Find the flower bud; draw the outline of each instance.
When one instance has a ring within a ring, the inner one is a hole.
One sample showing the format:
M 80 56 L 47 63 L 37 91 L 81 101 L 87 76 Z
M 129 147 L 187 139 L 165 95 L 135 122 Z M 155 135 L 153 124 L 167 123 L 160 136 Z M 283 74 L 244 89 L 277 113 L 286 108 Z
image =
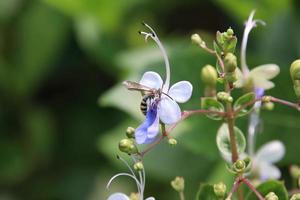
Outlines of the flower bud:
M 273 110 L 275 105 L 274 104 L 273 102 L 267 102 L 269 103 L 264 103 L 263 105 L 263 109 L 271 111 Z
M 263 95 L 262 100 L 263 103 L 267 103 L 271 102 L 271 96 L 264 96 Z
M 171 180 L 171 185 L 175 191 L 176 190 L 178 192 L 183 192 L 184 190 L 184 178 L 182 177 L 176 177 L 172 182 Z
M 143 164 L 140 160 L 139 162 L 136 162 L 133 167 L 136 171 L 142 171 L 144 168 Z
M 234 34 L 234 32 L 232 28 L 228 28 L 226 32 L 228 36 L 233 36 Z
M 224 59 L 224 62 L 225 72 L 229 72 L 231 73 L 235 72 L 237 65 L 237 59 L 235 55 L 231 53 L 227 53 Z
M 290 168 L 290 173 L 292 177 L 298 179 L 296 178 L 300 178 L 300 167 L 296 165 L 292 165 Z
M 300 200 L 300 193 L 296 194 L 294 194 L 291 198 L 290 200 Z
M 238 173 L 240 173 L 244 171 L 246 167 L 246 165 L 245 161 L 241 160 L 237 160 L 233 165 L 234 172 L 235 171 Z
M 291 64 L 290 71 L 291 77 L 293 81 L 294 86 L 294 90 L 296 94 L 297 97 L 300 97 L 300 59 L 299 59 L 295 61 Z
M 210 65 L 206 65 L 202 68 L 201 73 L 201 78 L 204 83 L 210 86 L 214 86 L 213 87 L 216 85 L 218 77 L 216 69 L 212 66 Z
M 201 46 L 201 45 L 205 44 L 205 43 L 198 34 L 193 34 L 191 37 L 192 42 Z
M 172 146 L 176 146 L 177 144 L 177 140 L 173 138 L 169 138 L 171 139 L 168 139 L 168 143 Z
M 135 130 L 133 127 L 128 127 L 126 131 L 126 136 L 129 138 L 134 138 Z
M 131 193 L 129 199 L 132 200 L 139 200 L 139 194 L 137 193 Z
M 265 200 L 278 200 L 279 199 L 277 195 L 273 192 L 269 192 L 265 197 Z
M 226 191 L 226 186 L 223 182 L 219 182 L 221 183 L 215 184 L 213 186 L 214 192 L 216 195 L 218 197 L 223 199 L 224 195 L 225 197 Z
M 222 92 L 218 92 L 217 95 L 217 99 L 221 101 L 228 102 L 233 102 L 233 98 L 228 94 L 230 93 Z
M 119 150 L 122 152 L 129 154 L 133 154 L 138 152 L 137 148 L 133 140 L 131 139 L 122 139 L 119 143 Z

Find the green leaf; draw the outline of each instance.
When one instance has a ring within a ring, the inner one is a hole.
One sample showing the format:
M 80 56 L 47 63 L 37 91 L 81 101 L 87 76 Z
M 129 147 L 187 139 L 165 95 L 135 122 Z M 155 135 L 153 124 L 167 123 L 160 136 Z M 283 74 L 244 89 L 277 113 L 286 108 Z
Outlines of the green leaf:
M 199 190 L 196 195 L 196 200 L 218 200 L 219 198 L 215 195 L 214 190 L 212 185 L 208 184 L 201 184 Z
M 227 123 L 223 123 L 219 129 L 217 133 L 216 142 L 217 142 L 217 146 L 222 155 L 226 158 L 232 157 L 231 156 L 231 152 L 230 139 L 228 125 Z M 242 132 L 239 128 L 235 127 L 234 128 L 235 139 L 236 141 L 238 154 L 240 154 L 244 152 L 246 147 L 246 141 L 244 136 Z
M 260 193 L 263 197 L 267 195 L 269 192 L 273 192 L 277 195 L 280 200 L 288 200 L 288 194 L 286 189 L 283 183 L 283 182 L 275 180 L 270 180 L 260 184 L 257 188 L 258 192 L 260 192 Z M 257 200 L 257 198 L 255 194 L 251 191 L 247 194 L 246 200 Z
M 201 105 L 202 109 L 213 111 L 224 112 L 224 107 L 222 103 L 218 102 L 215 98 L 209 97 L 205 97 L 201 99 Z M 209 114 L 206 116 L 214 120 L 221 120 L 222 118 L 221 116 L 214 114 Z
M 248 93 L 240 97 L 235 101 L 234 106 L 234 110 L 238 110 L 239 109 L 244 105 L 251 102 L 251 101 L 255 100 L 255 93 L 251 92 L 249 93 Z M 248 106 L 241 110 L 238 114 L 239 117 L 246 115 L 252 110 L 254 104 L 252 104 Z
M 223 46 L 224 46 L 224 50 L 227 54 L 227 52 L 234 53 L 237 43 L 237 38 L 234 36 L 229 39 L 227 40 L 226 41 Z

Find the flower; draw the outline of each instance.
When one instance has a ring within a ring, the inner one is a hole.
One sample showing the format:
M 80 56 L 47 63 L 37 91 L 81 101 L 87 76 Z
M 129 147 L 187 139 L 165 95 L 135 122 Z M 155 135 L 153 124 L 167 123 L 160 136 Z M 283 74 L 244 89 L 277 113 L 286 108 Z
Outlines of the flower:
M 138 170 L 138 176 L 134 171 L 124 159 L 118 156 L 118 160 L 119 159 L 126 165 L 130 172 L 131 173 L 119 173 L 113 176 L 109 181 L 107 185 L 107 187 L 108 189 L 110 185 L 115 179 L 116 178 L 120 176 L 127 176 L 133 179 L 136 183 L 138 191 L 138 200 L 144 200 L 144 198 L 143 195 L 144 195 L 145 183 L 145 172 L 144 168 L 139 171 Z M 130 200 L 130 199 L 127 195 L 123 193 L 118 192 L 109 196 L 107 200 Z M 133 156 L 131 157 L 134 162 L 137 163 L 138 161 L 136 157 Z M 155 200 L 155 198 L 153 197 L 149 197 L 145 199 L 146 200 Z
M 190 82 L 186 81 L 181 81 L 174 84 L 170 89 L 166 88 L 158 99 L 154 99 L 149 103 L 145 121 L 136 129 L 135 136 L 136 142 L 139 144 L 150 143 L 154 140 L 157 135 L 159 131 L 159 120 L 165 124 L 169 125 L 178 122 L 181 117 L 181 110 L 177 103 L 183 103 L 189 100 L 191 96 L 192 92 L 192 86 Z M 159 74 L 155 72 L 150 71 L 145 73 L 139 83 L 148 87 L 153 88 L 158 90 L 163 87 L 163 82 Z
M 278 179 L 282 176 L 280 171 L 274 164 L 282 159 L 285 153 L 285 148 L 282 142 L 277 140 L 273 140 L 265 144 L 261 147 L 258 150 L 252 157 L 253 167 L 253 172 L 258 174 L 260 180 L 264 181 L 268 179 Z
M 181 81 L 176 83 L 171 87 L 169 89 L 170 81 L 170 67 L 168 58 L 165 50 L 159 39 L 153 29 L 149 25 L 143 24 L 150 29 L 150 32 L 139 32 L 145 36 L 145 41 L 150 37 L 157 44 L 160 49 L 165 62 L 166 78 L 164 82 L 158 73 L 151 71 L 146 72 L 142 77 L 139 83 L 145 86 L 155 90 L 159 93 L 158 97 L 151 98 L 147 103 L 147 112 L 145 120 L 136 130 L 135 135 L 136 142 L 139 144 L 147 144 L 153 142 L 159 132 L 159 121 L 167 125 L 173 124 L 179 121 L 181 117 L 181 110 L 177 103 L 183 103 L 189 100 L 192 94 L 193 87 L 190 82 L 186 81 Z
M 265 24 L 266 23 L 261 20 L 253 20 L 254 15 L 256 11 L 252 11 L 248 19 L 245 24 L 245 28 L 242 41 L 241 50 L 241 67 L 242 71 L 238 68 L 236 69 L 237 77 L 238 80 L 235 83 L 235 87 L 239 88 L 247 86 L 249 84 L 254 87 L 255 91 L 258 87 L 258 89 L 268 90 L 274 87 L 274 83 L 269 80 L 272 79 L 278 75 L 280 70 L 278 66 L 275 64 L 266 64 L 258 66 L 254 68 L 250 71 L 247 65 L 246 60 L 246 50 L 248 39 L 248 37 L 252 29 L 255 28 L 258 24 L 265 25 Z

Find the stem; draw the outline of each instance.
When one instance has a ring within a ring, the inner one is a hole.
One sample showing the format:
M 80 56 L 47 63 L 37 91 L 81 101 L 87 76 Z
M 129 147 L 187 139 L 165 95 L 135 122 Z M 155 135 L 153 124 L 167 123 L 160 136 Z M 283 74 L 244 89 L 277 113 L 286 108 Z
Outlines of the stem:
M 179 193 L 180 200 L 185 200 L 184 192 L 182 191 L 180 192 Z
M 242 180 L 248 187 L 251 191 L 253 191 L 258 198 L 260 200 L 264 200 L 264 196 L 263 198 L 262 196 L 256 189 L 247 179 L 243 178 Z
M 236 179 L 232 188 L 226 199 L 231 199 L 232 196 L 238 188 L 242 182 L 241 181 L 240 177 L 236 178 Z
M 255 99 L 251 101 L 246 103 L 241 106 L 236 110 L 235 109 L 234 114 L 235 116 L 239 114 L 238 113 L 247 107 L 250 106 L 255 103 L 262 100 L 262 98 L 259 98 Z
M 296 109 L 299 110 L 300 108 L 300 106 L 296 103 L 294 103 L 284 100 L 274 97 L 270 96 L 270 100 L 273 102 L 282 104 Z

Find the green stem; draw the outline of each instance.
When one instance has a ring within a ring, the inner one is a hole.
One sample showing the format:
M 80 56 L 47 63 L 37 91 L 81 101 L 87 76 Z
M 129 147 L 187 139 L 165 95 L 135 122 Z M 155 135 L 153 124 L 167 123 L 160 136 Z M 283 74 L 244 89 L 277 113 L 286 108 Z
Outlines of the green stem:
M 185 200 L 184 192 L 182 191 L 183 192 L 179 192 L 180 200 Z

